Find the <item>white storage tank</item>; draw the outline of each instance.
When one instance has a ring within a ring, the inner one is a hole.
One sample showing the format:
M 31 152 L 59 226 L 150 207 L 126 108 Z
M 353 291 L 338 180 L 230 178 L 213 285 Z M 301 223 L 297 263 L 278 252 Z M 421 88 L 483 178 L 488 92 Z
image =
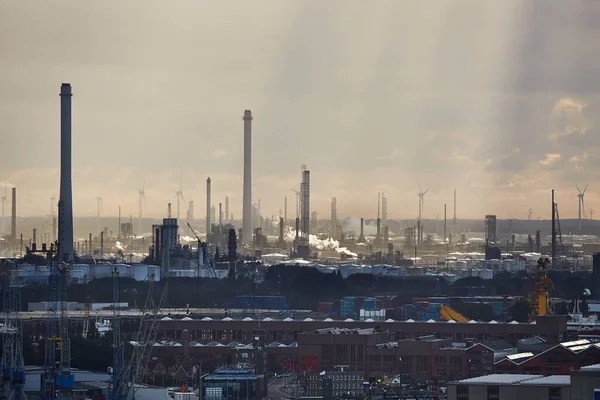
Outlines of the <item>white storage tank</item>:
M 174 392 L 173 395 L 174 400 L 197 400 L 198 398 L 195 393 L 187 392 Z

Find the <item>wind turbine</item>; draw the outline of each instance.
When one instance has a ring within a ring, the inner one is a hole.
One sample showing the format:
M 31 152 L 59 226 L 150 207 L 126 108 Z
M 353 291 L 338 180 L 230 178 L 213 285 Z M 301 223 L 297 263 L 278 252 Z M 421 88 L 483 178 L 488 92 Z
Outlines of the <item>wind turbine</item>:
M 424 207 L 424 196 L 428 191 L 430 189 L 426 189 L 424 192 L 418 180 L 417 182 L 419 187 L 420 192 L 418 193 L 419 201 L 419 210 L 418 219 L 421 220 L 422 218 L 423 211 Z
M 139 213 L 138 218 L 139 218 L 138 225 L 138 234 L 142 234 L 142 225 L 143 211 L 143 207 L 145 204 L 146 197 L 144 196 L 146 195 L 145 188 L 145 179 L 144 179 L 142 188 L 138 190 L 138 198 L 139 202 L 138 204 L 139 210 L 138 208 Z
M 180 201 L 183 201 L 183 203 L 187 211 L 187 204 L 184 198 L 182 180 L 183 182 L 182 173 L 183 175 L 182 171 L 181 174 L 180 189 L 176 192 L 177 206 L 177 218 L 179 221 L 180 217 Z
M 7 202 L 7 182 L 5 182 L 4 192 L 4 196 L 2 198 L 1 196 L 2 208 L 2 233 L 6 232 L 5 231 L 5 206 Z
M 300 216 L 299 212 L 300 198 L 300 192 L 294 189 L 290 189 L 291 191 L 295 193 L 296 197 L 296 218 L 299 218 Z
M 584 195 L 587 189 L 588 186 L 587 183 L 583 191 L 579 190 L 581 189 L 576 185 L 576 187 L 578 191 L 579 192 L 577 196 L 578 196 L 578 230 L 581 231 L 582 227 L 582 210 L 583 212 L 584 219 L 585 217 Z

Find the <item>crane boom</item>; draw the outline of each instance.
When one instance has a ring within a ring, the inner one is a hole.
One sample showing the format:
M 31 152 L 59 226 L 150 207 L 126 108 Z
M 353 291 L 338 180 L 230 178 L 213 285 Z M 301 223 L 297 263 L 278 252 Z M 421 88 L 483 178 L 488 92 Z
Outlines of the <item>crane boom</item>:
M 203 263 L 207 267 L 212 278 L 219 279 L 214 268 L 213 261 L 210 256 L 210 252 L 208 251 L 206 242 L 202 242 L 198 234 L 194 228 L 188 223 L 187 224 L 188 226 L 197 239 L 198 241 L 198 276 L 199 278 L 200 256 L 204 257 L 203 258 Z
M 440 304 L 440 319 L 446 321 L 455 320 L 453 321 L 465 323 L 469 321 L 470 320 L 450 307 L 443 304 Z

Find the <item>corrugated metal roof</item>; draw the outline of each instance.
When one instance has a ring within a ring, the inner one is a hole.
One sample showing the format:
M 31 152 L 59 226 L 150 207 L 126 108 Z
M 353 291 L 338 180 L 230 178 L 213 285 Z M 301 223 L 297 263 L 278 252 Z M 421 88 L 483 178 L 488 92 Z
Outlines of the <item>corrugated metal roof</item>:
M 466 379 L 458 381 L 458 384 L 481 385 L 510 385 L 519 383 L 528 380 L 530 380 L 544 377 L 541 375 L 512 374 L 511 374 L 493 374 L 489 375 Z
M 532 386 L 540 385 L 541 386 L 569 386 L 571 383 L 571 379 L 570 375 L 552 375 L 544 377 L 525 381 L 519 383 L 519 385 Z

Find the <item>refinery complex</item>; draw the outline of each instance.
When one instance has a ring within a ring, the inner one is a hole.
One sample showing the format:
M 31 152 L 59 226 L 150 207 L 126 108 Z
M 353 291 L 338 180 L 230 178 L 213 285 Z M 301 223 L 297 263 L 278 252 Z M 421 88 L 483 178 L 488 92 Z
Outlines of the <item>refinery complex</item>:
M 185 202 L 182 189 L 178 192 L 175 212 L 172 203 L 165 203 L 165 216 L 160 222 L 141 217 L 145 188 L 139 189 L 140 218 L 96 219 L 87 235 L 74 234 L 72 171 L 71 85 L 65 82 L 60 89 L 61 152 L 60 195 L 51 219 L 39 222 L 17 218 L 17 188 L 12 187 L 10 229 L 1 241 L 4 304 L 2 369 L 3 396 L 8 399 L 97 399 L 166 398 L 186 399 L 273 398 L 355 398 L 420 395 L 424 398 L 455 398 L 478 379 L 488 379 L 486 385 L 500 388 L 504 378 L 533 374 L 518 381 L 521 386 L 539 379 L 538 390 L 575 392 L 574 381 L 596 378 L 600 359 L 600 252 L 600 244 L 588 219 L 585 235 L 579 217 L 575 234 L 567 234 L 551 192 L 548 218 L 542 221 L 499 221 L 495 215 L 484 215 L 480 221 L 457 220 L 455 190 L 451 215 L 434 221 L 422 218 L 427 191 L 418 184 L 418 217 L 414 220 L 389 220 L 387 195 L 377 192 L 376 218 L 339 217 L 336 197 L 331 198 L 331 217 L 319 218 L 311 209 L 311 169 L 301 165 L 293 213 L 289 213 L 287 196 L 280 216 L 264 217 L 260 201 L 252 196 L 252 111 L 243 112 L 243 214 L 240 221 L 233 218 L 228 197 L 213 202 L 210 176 L 206 180 L 206 214 L 200 219 L 194 215 L 194 201 Z M 306 289 L 293 286 L 304 274 L 321 277 L 331 291 L 344 282 L 366 282 L 373 287 L 354 286 L 366 294 L 300 300 L 291 296 Z M 111 352 L 105 371 L 87 371 L 73 365 L 81 356 L 72 346 L 109 340 Z M 573 300 L 554 296 L 551 276 L 591 274 L 584 291 Z M 532 281 L 527 295 L 492 293 L 486 283 L 500 276 L 519 276 Z M 401 284 L 436 288 L 427 295 L 402 303 L 393 288 Z M 219 296 L 237 285 L 249 285 L 223 303 Z M 565 313 L 556 312 L 563 301 L 572 302 Z M 31 353 L 24 341 L 38 345 L 37 356 Z M 26 365 L 25 356 L 39 360 L 39 365 Z M 524 303 L 526 308 L 521 318 L 514 310 Z M 184 203 L 185 217 L 181 218 L 180 200 Z M 17 223 L 29 224 L 27 233 Z

